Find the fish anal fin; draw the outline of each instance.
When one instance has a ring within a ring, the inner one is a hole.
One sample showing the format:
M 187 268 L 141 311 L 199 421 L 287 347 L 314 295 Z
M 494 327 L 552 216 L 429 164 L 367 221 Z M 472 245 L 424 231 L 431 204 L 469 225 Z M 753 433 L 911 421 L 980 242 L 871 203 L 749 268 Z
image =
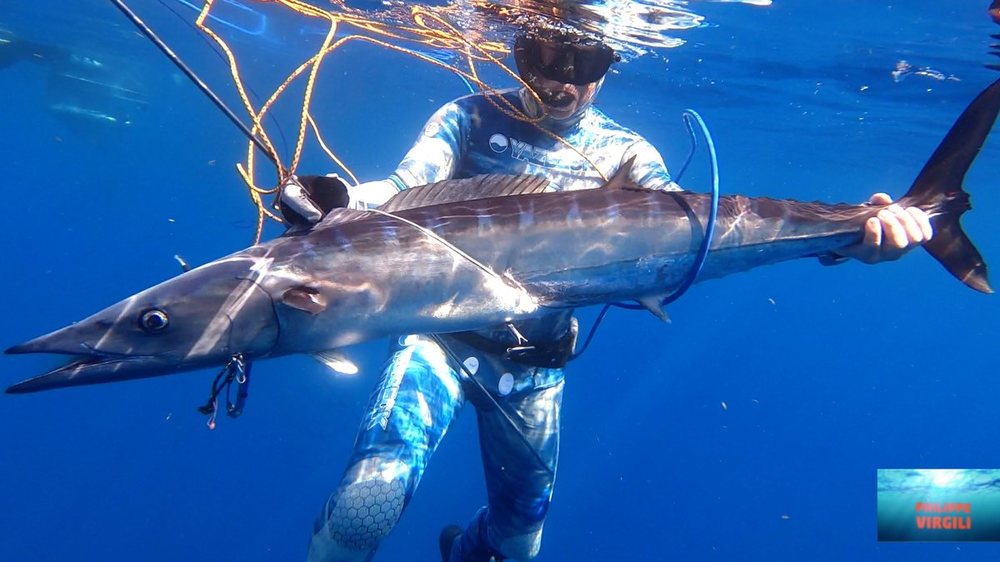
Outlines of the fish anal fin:
M 641 297 L 638 301 L 641 304 L 655 316 L 659 319 L 667 323 L 671 323 L 672 322 L 662 304 L 664 296 L 662 295 Z

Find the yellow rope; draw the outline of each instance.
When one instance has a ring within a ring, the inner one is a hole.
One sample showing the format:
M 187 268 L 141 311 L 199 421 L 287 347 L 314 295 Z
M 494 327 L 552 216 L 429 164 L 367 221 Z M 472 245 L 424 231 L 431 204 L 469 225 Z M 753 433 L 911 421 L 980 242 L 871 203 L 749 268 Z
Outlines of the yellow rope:
M 540 126 L 545 115 L 532 117 L 519 107 L 499 94 L 498 90 L 481 79 L 477 65 L 486 64 L 499 68 L 523 87 L 528 87 L 501 59 L 510 52 L 505 45 L 491 41 L 478 41 L 471 38 L 447 18 L 460 6 L 439 7 L 411 6 L 408 12 L 408 23 L 392 24 L 374 19 L 364 12 L 347 7 L 341 0 L 331 0 L 331 9 L 323 9 L 300 0 L 255 0 L 277 9 L 283 8 L 305 17 L 327 21 L 329 26 L 323 42 L 315 53 L 290 72 L 257 110 L 251 101 L 234 52 L 223 38 L 206 24 L 215 4 L 215 0 L 206 0 L 195 22 L 196 27 L 214 41 L 224 53 L 234 87 L 251 122 L 251 132 L 260 140 L 268 154 L 277 164 L 277 181 L 271 188 L 261 187 L 256 179 L 256 146 L 248 140 L 245 163 L 237 164 L 237 171 L 247 187 L 250 198 L 257 210 L 257 224 L 255 243 L 260 241 L 267 219 L 282 223 L 280 216 L 268 209 L 264 196 L 280 196 L 280 186 L 300 166 L 310 130 L 316 142 L 331 161 L 358 185 L 358 179 L 346 164 L 330 149 L 312 115 L 311 106 L 321 67 L 327 56 L 349 42 L 360 41 L 400 53 L 454 73 L 475 85 L 494 108 L 510 118 L 533 124 L 544 133 L 575 151 L 594 168 L 602 178 L 607 179 L 593 161 L 579 149 L 557 134 Z M 299 112 L 299 124 L 294 148 L 287 168 L 282 164 L 282 160 L 263 124 L 265 117 L 291 86 L 305 73 L 306 77 Z M 464 69 L 396 43 L 413 43 L 420 46 L 453 51 L 463 62 Z M 347 25 L 359 31 L 337 38 L 341 25 Z M 535 93 L 527 89 L 541 108 L 541 101 Z M 478 5 L 481 0 L 473 0 L 473 6 Z
M 254 111 L 241 78 L 235 55 L 225 41 L 212 30 L 204 24 L 214 3 L 214 0 L 207 0 L 195 22 L 196 27 L 215 41 L 223 51 L 226 57 L 235 86 L 247 112 L 253 115 Z M 252 132 L 258 135 L 272 157 L 280 163 L 280 157 L 260 123 L 254 121 Z
M 333 162 L 334 162 L 343 170 L 344 170 L 354 183 L 356 186 L 360 183 L 355 175 L 332 151 L 325 142 L 312 116 L 308 116 L 310 126 L 311 126 L 318 142 L 323 150 Z

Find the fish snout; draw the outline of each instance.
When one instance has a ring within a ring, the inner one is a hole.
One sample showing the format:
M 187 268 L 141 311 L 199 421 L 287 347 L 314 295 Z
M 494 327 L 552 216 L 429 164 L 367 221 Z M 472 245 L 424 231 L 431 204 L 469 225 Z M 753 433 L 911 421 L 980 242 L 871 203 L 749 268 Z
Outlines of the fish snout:
M 86 319 L 6 349 L 7 354 L 51 353 L 71 356 L 71 361 L 63 366 L 8 388 L 7 393 L 30 392 L 54 388 L 138 379 L 224 365 L 237 353 L 251 358 L 269 355 L 277 345 L 279 329 L 274 304 L 269 294 L 248 274 L 255 262 L 251 260 L 230 259 L 209 264 L 139 293 Z

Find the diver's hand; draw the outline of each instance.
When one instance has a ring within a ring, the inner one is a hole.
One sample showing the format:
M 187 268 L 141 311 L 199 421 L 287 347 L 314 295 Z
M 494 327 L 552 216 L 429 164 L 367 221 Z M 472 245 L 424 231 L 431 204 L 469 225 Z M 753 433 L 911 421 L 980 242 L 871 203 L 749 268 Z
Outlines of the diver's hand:
M 306 190 L 296 176 L 290 176 L 283 185 L 280 194 L 280 203 L 287 207 L 296 213 L 307 222 L 313 224 L 319 222 L 323 215 L 316 203 L 310 198 Z M 287 222 L 297 222 L 288 216 L 284 216 Z
M 916 207 L 903 208 L 892 203 L 891 197 L 884 193 L 877 193 L 868 200 L 871 206 L 883 206 L 876 216 L 868 219 L 864 227 L 864 239 L 859 243 L 837 251 L 837 254 L 871 264 L 896 260 L 912 249 L 931 239 L 934 233 L 927 213 Z
M 290 176 L 282 186 L 278 202 L 279 209 L 283 217 L 293 230 L 308 229 L 319 221 L 331 210 L 335 208 L 349 206 L 349 196 L 347 184 L 335 174 L 324 176 Z

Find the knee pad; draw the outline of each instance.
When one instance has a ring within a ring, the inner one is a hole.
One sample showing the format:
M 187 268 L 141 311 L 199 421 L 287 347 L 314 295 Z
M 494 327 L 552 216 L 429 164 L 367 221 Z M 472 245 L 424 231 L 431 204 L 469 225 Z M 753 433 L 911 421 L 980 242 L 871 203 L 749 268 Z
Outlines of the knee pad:
M 329 500 L 326 511 L 327 527 L 330 538 L 341 546 L 351 550 L 367 551 L 375 548 L 382 539 L 389 534 L 402 513 L 405 497 L 405 486 L 401 480 L 393 480 L 371 479 L 352 483 L 342 486 Z

